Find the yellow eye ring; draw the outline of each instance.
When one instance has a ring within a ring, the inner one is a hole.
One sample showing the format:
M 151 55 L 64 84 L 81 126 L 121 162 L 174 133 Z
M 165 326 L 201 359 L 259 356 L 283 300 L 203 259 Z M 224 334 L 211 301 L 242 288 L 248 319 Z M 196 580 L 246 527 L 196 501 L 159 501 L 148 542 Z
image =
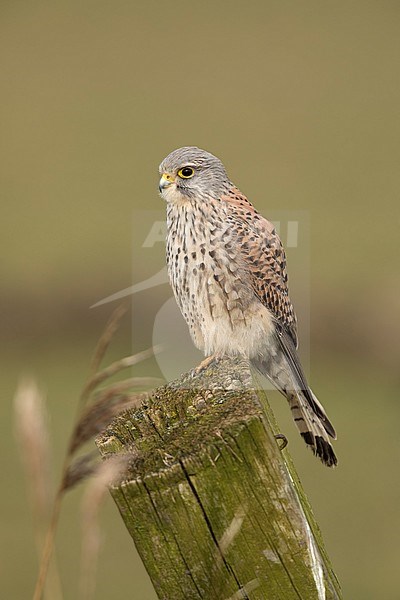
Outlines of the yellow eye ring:
M 178 171 L 178 176 L 184 179 L 187 179 L 193 177 L 194 173 L 194 169 L 191 167 L 185 166 L 187 167 L 184 167 Z

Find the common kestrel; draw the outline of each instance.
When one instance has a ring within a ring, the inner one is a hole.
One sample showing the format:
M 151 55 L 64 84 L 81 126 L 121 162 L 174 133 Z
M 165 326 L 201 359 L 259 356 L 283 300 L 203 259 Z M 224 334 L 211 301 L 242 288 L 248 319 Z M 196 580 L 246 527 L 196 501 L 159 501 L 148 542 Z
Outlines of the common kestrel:
M 183 147 L 172 152 L 164 159 L 159 168 L 161 177 L 159 187 L 162 198 L 167 201 L 167 262 L 170 281 L 179 307 L 188 325 L 194 344 L 208 356 L 243 355 L 286 396 L 296 424 L 307 445 L 328 467 L 338 464 L 329 437 L 336 439 L 335 431 L 324 410 L 308 384 L 297 353 L 298 342 L 295 313 L 289 297 L 285 253 L 280 239 L 271 223 L 259 214 L 250 202 L 229 179 L 222 163 L 217 157 L 196 147 Z

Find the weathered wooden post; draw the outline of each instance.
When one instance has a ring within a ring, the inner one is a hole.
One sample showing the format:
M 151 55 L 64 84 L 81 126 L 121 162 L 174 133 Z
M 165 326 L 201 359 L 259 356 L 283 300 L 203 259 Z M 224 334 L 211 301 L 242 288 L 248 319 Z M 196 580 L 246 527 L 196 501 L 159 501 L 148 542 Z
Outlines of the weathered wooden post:
M 132 463 L 121 484 L 112 488 L 111 492 L 154 585 L 158 597 L 163 600 L 238 600 L 329 600 L 342 598 L 340 587 L 325 552 L 319 530 L 286 451 L 281 451 L 275 435 L 277 431 L 263 393 L 255 391 L 247 362 L 225 359 L 193 378 L 190 374 L 157 390 L 145 406 L 124 413 L 114 420 L 97 442 L 102 456 L 132 450 Z

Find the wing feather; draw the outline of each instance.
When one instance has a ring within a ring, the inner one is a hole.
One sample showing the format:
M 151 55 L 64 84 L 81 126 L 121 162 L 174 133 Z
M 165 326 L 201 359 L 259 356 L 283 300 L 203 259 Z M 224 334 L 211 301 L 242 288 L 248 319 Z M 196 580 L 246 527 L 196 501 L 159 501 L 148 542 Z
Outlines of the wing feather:
M 273 315 L 279 328 L 284 329 L 290 336 L 296 348 L 298 344 L 297 333 L 297 322 L 295 312 L 289 297 L 285 252 L 280 239 L 272 223 L 260 215 L 243 194 L 235 187 L 221 199 L 231 207 L 227 212 L 227 220 L 232 222 L 233 229 L 236 233 L 237 239 L 244 251 L 246 265 L 252 277 L 252 287 L 257 296 Z

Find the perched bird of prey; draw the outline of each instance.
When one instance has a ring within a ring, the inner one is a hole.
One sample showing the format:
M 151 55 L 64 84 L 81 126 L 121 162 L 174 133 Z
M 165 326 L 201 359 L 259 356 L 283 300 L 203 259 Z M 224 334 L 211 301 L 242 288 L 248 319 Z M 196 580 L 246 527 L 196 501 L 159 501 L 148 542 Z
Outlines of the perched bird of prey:
M 179 307 L 188 325 L 194 344 L 207 356 L 216 357 L 241 355 L 247 357 L 258 370 L 267 377 L 287 399 L 297 426 L 307 445 L 328 466 L 336 466 L 337 460 L 329 438 L 336 438 L 335 431 L 324 410 L 308 384 L 297 353 L 298 342 L 295 313 L 289 297 L 285 253 L 281 242 L 272 224 L 258 213 L 249 201 L 230 180 L 222 163 L 217 157 L 196 147 L 183 147 L 172 152 L 163 160 L 159 168 L 161 177 L 159 185 L 160 194 L 167 203 L 167 262 L 170 281 Z

